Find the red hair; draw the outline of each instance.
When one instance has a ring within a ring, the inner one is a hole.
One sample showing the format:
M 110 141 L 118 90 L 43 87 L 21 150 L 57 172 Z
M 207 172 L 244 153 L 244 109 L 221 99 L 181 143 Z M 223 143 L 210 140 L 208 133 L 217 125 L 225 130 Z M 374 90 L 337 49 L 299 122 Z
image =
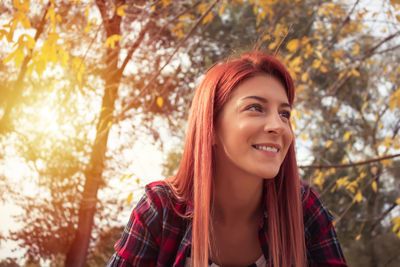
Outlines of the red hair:
M 214 65 L 206 74 L 193 99 L 189 120 L 183 155 L 177 174 L 168 178 L 167 182 L 178 199 L 188 202 L 193 203 L 192 254 L 192 266 L 208 267 L 208 261 L 210 242 L 210 207 L 212 199 L 213 175 L 214 169 L 212 146 L 216 118 L 233 91 L 239 83 L 258 74 L 268 74 L 278 79 L 285 87 L 289 102 L 292 106 L 294 99 L 294 86 L 292 78 L 284 66 L 274 57 L 257 51 L 244 54 L 238 58 L 229 58 Z M 276 177 L 265 181 L 265 193 L 267 199 L 269 254 L 274 266 L 305 266 L 306 260 L 300 180 L 298 174 L 293 141 L 282 164 L 280 171 Z

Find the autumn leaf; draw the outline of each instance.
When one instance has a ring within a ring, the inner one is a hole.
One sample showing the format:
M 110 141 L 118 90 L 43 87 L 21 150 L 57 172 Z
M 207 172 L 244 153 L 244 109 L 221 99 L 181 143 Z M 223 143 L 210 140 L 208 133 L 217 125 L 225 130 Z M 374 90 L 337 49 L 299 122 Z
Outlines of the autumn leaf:
M 360 190 L 358 190 L 358 191 L 354 198 L 354 201 L 359 203 L 360 201 L 361 203 L 362 198 L 362 194 Z
M 126 174 L 124 175 L 120 178 L 120 182 L 121 182 L 129 175 Z
M 360 240 L 361 236 L 361 234 L 360 234 L 358 235 L 357 235 L 355 239 L 356 241 Z
M 129 6 L 125 4 L 126 5 L 122 5 L 118 7 L 117 11 L 117 15 L 121 17 L 125 17 L 126 16 L 125 11 L 125 9 Z
M 322 62 L 318 59 L 314 59 L 312 64 L 312 68 L 316 69 L 320 67 L 321 63 Z
M 140 179 L 138 177 L 136 180 L 137 185 L 138 184 L 140 183 Z
M 163 105 L 164 101 L 162 97 L 158 96 L 156 101 L 157 105 L 161 108 Z
M 400 198 L 397 198 L 396 202 L 398 206 L 399 205 L 400 207 Z
M 72 61 L 72 65 L 73 69 L 76 73 L 78 81 L 81 82 L 82 82 L 82 77 L 85 70 L 85 65 L 81 58 L 77 57 L 75 57 Z
M 360 46 L 357 44 L 355 44 L 353 50 L 352 55 L 356 55 L 359 54 Z
M 21 65 L 21 64 L 25 56 L 22 48 L 20 47 L 19 47 L 7 57 L 3 60 L 3 64 L 5 64 L 10 61 L 14 58 L 14 62 L 17 68 L 18 67 Z
M 197 7 L 197 11 L 200 15 L 201 14 L 205 13 L 208 7 L 208 4 L 206 3 L 202 3 Z
M 389 108 L 392 112 L 393 111 L 395 107 L 400 107 L 400 88 L 398 89 L 390 96 L 389 103 Z
M 326 148 L 329 148 L 332 144 L 333 141 L 332 140 L 328 140 L 325 145 Z
M 344 142 L 345 141 L 348 141 L 351 136 L 353 133 L 350 131 L 349 131 L 345 133 L 343 137 Z
M 301 77 L 301 81 L 304 82 L 306 82 L 308 79 L 308 73 L 306 72 L 304 72 Z
M 390 159 L 385 159 L 387 160 L 382 160 L 381 162 L 384 167 L 392 167 L 393 165 L 392 160 Z
M 299 46 L 300 42 L 298 39 L 294 39 L 290 41 L 289 41 L 286 47 L 287 47 L 287 49 L 291 52 L 295 52 Z
M 221 16 L 222 16 L 223 12 L 224 13 L 227 3 L 227 1 L 224 1 L 221 6 L 218 12 L 218 15 Z
M 318 170 L 315 173 L 316 176 L 315 176 L 313 180 L 313 184 L 319 187 L 320 190 L 322 190 L 324 182 L 324 176 L 322 172 Z
M 133 198 L 133 193 L 130 193 L 127 198 L 126 201 L 129 206 Z
M 161 0 L 162 3 L 164 8 L 168 6 L 171 2 L 171 0 Z
M 195 18 L 192 14 L 184 14 L 180 16 L 179 15 L 178 20 L 185 20 L 187 17 L 187 19 L 191 19 L 191 20 Z
M 203 18 L 202 23 L 205 24 L 211 21 L 212 21 L 213 17 L 213 16 L 212 12 L 210 12 Z
M 115 47 L 115 43 L 121 40 L 122 40 L 122 36 L 117 34 L 114 34 L 107 38 L 105 43 L 105 47 L 108 48 L 114 49 Z
M 13 6 L 18 10 L 22 12 L 27 13 L 29 12 L 30 0 L 23 0 L 21 4 L 21 0 L 14 0 L 13 2 Z
M 360 74 L 356 69 L 352 69 L 351 72 L 351 74 L 357 77 L 361 75 Z
M 348 185 L 349 184 L 348 179 L 350 177 L 346 176 L 345 177 L 337 179 L 336 184 L 338 188 L 344 187 Z
M 399 239 L 400 237 L 400 217 L 394 217 L 392 220 L 393 226 L 394 224 L 393 229 L 392 227 L 393 232 L 398 233 Z
M 375 193 L 377 193 L 377 182 L 375 181 L 373 181 L 371 185 L 372 188 Z
M 180 38 L 183 38 L 183 28 L 184 24 L 181 22 L 180 22 L 176 24 L 171 30 L 172 33 Z

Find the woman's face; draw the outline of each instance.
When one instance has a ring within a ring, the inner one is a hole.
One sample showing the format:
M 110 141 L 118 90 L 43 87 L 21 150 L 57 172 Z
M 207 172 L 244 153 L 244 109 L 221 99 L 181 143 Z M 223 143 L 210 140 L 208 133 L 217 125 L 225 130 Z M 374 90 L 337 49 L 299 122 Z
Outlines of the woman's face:
M 214 138 L 216 163 L 219 170 L 225 171 L 230 174 L 238 174 L 242 176 L 250 176 L 262 178 L 274 178 L 278 173 L 289 147 L 293 140 L 293 136 L 290 124 L 290 116 L 291 108 L 289 104 L 285 89 L 280 81 L 272 76 L 261 74 L 245 80 L 234 89 L 230 98 L 225 104 L 217 118 Z

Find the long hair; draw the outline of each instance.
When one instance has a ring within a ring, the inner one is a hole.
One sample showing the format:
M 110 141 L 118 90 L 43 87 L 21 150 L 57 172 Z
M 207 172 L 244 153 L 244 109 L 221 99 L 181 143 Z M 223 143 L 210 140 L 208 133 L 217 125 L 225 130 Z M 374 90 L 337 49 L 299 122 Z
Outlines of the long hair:
M 189 117 L 188 126 L 183 155 L 177 174 L 168 178 L 167 181 L 175 195 L 179 199 L 193 204 L 192 224 L 192 266 L 201 267 L 208 266 L 208 261 L 210 242 L 210 215 L 212 196 L 214 165 L 212 145 L 216 119 L 223 106 L 228 100 L 233 90 L 243 81 L 258 74 L 266 74 L 277 78 L 285 87 L 289 102 L 292 106 L 294 99 L 294 86 L 292 78 L 284 66 L 274 57 L 258 51 L 254 51 L 244 54 L 238 58 L 231 58 L 218 62 L 209 69 L 194 96 Z M 265 183 L 267 203 L 268 227 L 267 235 L 269 248 L 269 254 L 274 266 L 305 266 L 306 260 L 303 219 L 300 185 L 293 141 L 282 164 L 278 175 L 273 179 L 267 179 Z

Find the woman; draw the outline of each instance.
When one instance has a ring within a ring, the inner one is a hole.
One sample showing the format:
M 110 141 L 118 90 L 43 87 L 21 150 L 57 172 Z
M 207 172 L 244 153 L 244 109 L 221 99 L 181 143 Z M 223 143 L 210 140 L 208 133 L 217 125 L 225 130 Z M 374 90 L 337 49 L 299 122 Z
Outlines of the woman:
M 302 266 L 347 266 L 335 233 L 331 216 L 315 192 L 299 181 L 294 146 L 294 137 L 290 122 L 290 113 L 294 98 L 294 85 L 289 73 L 277 59 L 257 51 L 253 51 L 238 58 L 231 58 L 215 64 L 206 74 L 193 99 L 183 155 L 177 174 L 162 181 L 152 183 L 146 186 L 146 193 L 133 211 L 129 222 L 121 238 L 115 245 L 116 252 L 107 266 Z

